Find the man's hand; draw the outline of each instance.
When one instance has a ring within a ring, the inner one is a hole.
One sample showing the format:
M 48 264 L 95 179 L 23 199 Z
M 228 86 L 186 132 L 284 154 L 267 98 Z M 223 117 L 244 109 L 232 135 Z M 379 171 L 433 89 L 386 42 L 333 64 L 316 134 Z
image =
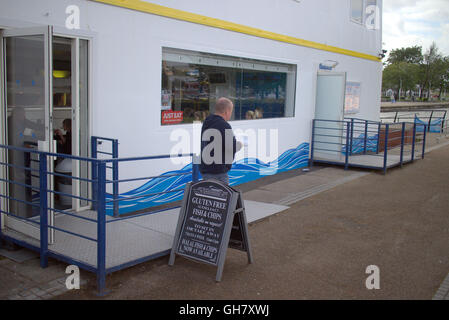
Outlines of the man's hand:
M 59 136 L 63 136 L 63 135 L 60 129 L 56 129 L 54 132 L 55 135 Z
M 236 152 L 237 152 L 242 149 L 243 146 L 242 142 L 238 141 L 236 143 Z

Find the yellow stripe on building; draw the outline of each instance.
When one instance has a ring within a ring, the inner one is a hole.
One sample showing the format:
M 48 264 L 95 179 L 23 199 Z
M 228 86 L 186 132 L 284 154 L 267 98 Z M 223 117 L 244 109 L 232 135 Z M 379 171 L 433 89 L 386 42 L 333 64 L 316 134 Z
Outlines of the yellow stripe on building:
M 90 0 L 93 1 L 121 7 L 138 11 L 175 19 L 194 23 L 221 29 L 240 33 L 277 41 L 335 53 L 346 55 L 379 62 L 382 60 L 379 57 L 367 54 L 319 43 L 302 39 L 271 32 L 239 24 L 205 16 L 176 9 L 166 7 L 148 2 L 137 0 Z

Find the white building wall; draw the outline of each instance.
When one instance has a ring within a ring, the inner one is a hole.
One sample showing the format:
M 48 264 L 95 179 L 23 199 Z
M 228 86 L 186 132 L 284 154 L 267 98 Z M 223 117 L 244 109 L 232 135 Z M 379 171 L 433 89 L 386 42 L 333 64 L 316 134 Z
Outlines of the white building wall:
M 294 37 L 352 50 L 371 54 L 377 56 L 381 49 L 381 32 L 374 32 L 357 23 L 351 22 L 349 18 L 350 8 L 350 0 L 303 0 L 299 1 L 289 0 L 229 0 L 225 1 L 193 0 L 189 1 L 181 0 L 144 0 L 144 1 L 182 10 L 239 24 Z M 379 0 L 378 5 L 380 9 L 383 1 Z
M 168 154 L 175 143 L 169 140 L 170 132 L 177 127 L 191 130 L 192 125 L 160 126 L 161 74 L 161 55 L 163 46 L 265 60 L 297 64 L 296 112 L 294 118 L 268 119 L 230 122 L 234 129 L 241 128 L 267 129 L 279 128 L 279 154 L 304 142 L 310 142 L 311 122 L 314 116 L 316 75 L 319 64 L 325 60 L 335 60 L 339 62 L 335 72 L 346 71 L 348 81 L 361 82 L 360 112 L 355 117 L 375 120 L 379 119 L 381 76 L 381 63 L 368 60 L 270 40 L 126 9 L 89 1 L 73 0 L 2 0 L 0 7 L 0 21 L 16 20 L 25 25 L 34 24 L 49 24 L 64 27 L 67 15 L 64 10 L 70 5 L 76 5 L 80 8 L 81 30 L 94 33 L 93 50 L 93 98 L 91 107 L 92 113 L 92 134 L 119 139 L 120 156 L 154 155 Z M 243 1 L 172 0 L 151 2 L 270 31 L 373 55 L 377 55 L 381 48 L 381 30 L 374 31 L 349 21 L 349 1 L 322 0 L 318 1 L 261 0 Z M 143 167 L 128 164 L 121 167 L 121 173 L 127 172 L 126 176 L 141 176 L 144 169 L 147 174 L 156 174 L 182 167 L 171 165 L 167 160 L 164 165 Z

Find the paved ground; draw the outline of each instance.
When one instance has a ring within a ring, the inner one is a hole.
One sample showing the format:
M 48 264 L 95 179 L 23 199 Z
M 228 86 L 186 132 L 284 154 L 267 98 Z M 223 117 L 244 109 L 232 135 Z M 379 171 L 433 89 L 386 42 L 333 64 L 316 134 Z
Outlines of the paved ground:
M 109 299 L 427 299 L 448 297 L 444 286 L 440 286 L 447 276 L 449 268 L 449 183 L 449 145 L 429 152 L 425 159 L 391 171 L 386 176 L 376 173 L 367 175 L 307 198 L 293 205 L 288 210 L 249 226 L 255 264 L 248 265 L 245 254 L 234 250 L 228 250 L 222 283 L 214 282 L 216 268 L 177 257 L 174 267 L 168 267 L 166 257 L 115 273 L 108 277 Z M 82 274 L 90 279 L 86 287 L 78 291 L 70 291 L 58 297 L 65 299 L 96 299 L 94 278 L 89 274 Z M 370 265 L 376 265 L 380 271 L 380 289 L 368 290 L 365 285 L 367 277 L 366 268 Z
M 449 145 L 428 152 L 425 159 L 390 171 L 385 175 L 353 170 L 345 171 L 340 168 L 315 168 L 309 173 L 298 171 L 272 177 L 270 181 L 258 181 L 244 187 L 244 198 L 275 203 L 289 203 L 290 209 L 250 225 L 249 229 L 255 263 L 248 266 L 245 253 L 229 249 L 221 283 L 214 282 L 216 268 L 177 257 L 174 267 L 169 267 L 165 257 L 114 273 L 106 278 L 110 294 L 103 298 L 97 297 L 95 275 L 81 271 L 82 284 L 80 290 L 51 291 L 46 285 L 65 279 L 65 265 L 50 259 L 49 269 L 40 269 L 36 258 L 20 264 L 7 259 L 0 260 L 0 298 L 24 299 L 33 288 L 35 298 L 78 299 L 433 299 L 449 298 L 449 214 Z M 368 290 L 364 284 L 368 276 L 366 267 L 374 264 L 380 269 L 380 290 Z

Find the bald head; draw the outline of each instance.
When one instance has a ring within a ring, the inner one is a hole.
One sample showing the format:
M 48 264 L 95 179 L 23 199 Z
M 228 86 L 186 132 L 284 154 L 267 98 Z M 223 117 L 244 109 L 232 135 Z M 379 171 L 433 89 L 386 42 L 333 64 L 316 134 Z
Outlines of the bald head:
M 222 97 L 217 100 L 215 107 L 215 114 L 218 115 L 222 116 L 226 121 L 229 121 L 232 115 L 233 109 L 233 105 L 232 101 L 226 98 Z

